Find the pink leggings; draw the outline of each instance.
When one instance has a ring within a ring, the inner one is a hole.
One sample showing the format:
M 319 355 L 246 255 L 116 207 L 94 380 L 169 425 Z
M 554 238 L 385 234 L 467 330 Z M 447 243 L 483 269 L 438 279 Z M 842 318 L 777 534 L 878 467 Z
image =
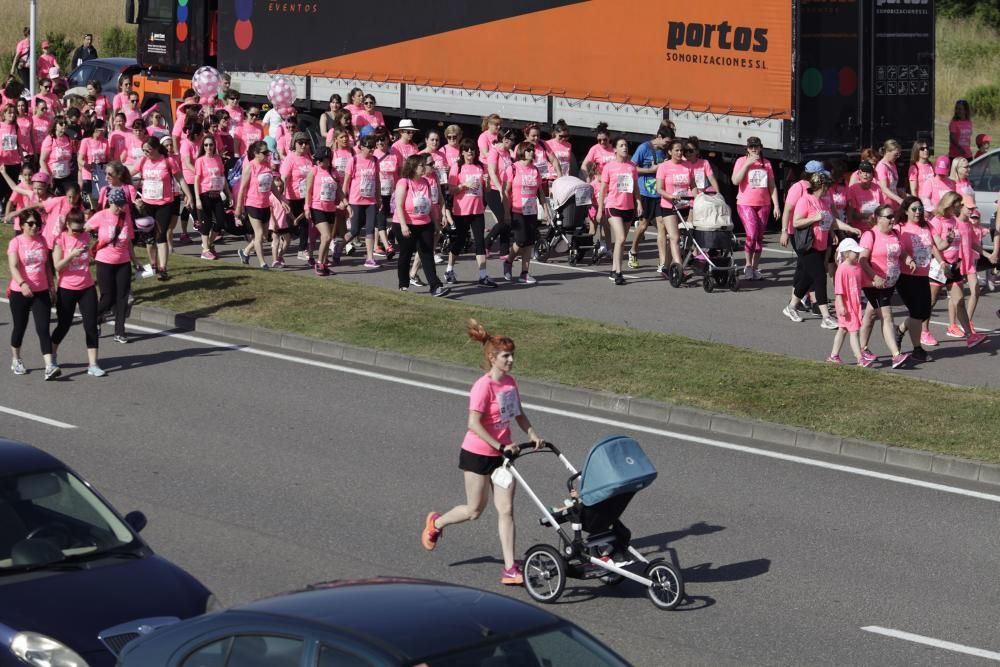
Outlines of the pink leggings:
M 758 253 L 762 251 L 762 241 L 771 211 L 771 205 L 757 206 L 749 206 L 737 204 L 737 211 L 746 232 L 745 247 L 745 253 Z

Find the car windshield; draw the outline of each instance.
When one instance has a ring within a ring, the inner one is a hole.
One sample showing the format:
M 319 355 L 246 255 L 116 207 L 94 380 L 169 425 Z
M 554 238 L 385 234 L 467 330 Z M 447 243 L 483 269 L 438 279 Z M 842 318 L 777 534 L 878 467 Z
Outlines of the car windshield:
M 522 636 L 428 660 L 419 665 L 429 667 L 628 667 L 630 666 L 593 639 L 570 625 L 526 636 Z
M 80 479 L 65 469 L 0 477 L 0 574 L 89 560 L 109 552 L 128 554 L 135 545 L 133 533 Z

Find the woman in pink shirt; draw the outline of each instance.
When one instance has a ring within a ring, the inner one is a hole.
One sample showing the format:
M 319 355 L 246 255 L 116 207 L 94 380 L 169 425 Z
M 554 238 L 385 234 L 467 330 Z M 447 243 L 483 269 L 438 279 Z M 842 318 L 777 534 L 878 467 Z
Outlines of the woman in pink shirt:
M 867 162 L 862 162 L 857 172 L 859 176 L 858 181 L 849 186 L 847 191 L 848 219 L 851 224 L 863 232 L 871 229 L 874 222 L 874 213 L 881 206 L 887 203 L 881 188 L 874 185 L 874 166 Z
M 27 100 L 22 98 L 17 100 L 16 105 L 16 121 L 17 125 L 19 146 L 23 160 L 32 158 L 38 153 L 34 141 L 33 117 L 28 108 Z
M 549 151 L 547 144 L 541 138 L 541 130 L 539 125 L 535 123 L 531 123 L 524 128 L 524 136 L 526 141 L 532 144 L 535 148 L 535 165 L 543 179 L 547 181 L 553 180 L 561 175 L 561 167 L 559 162 L 555 155 Z
M 349 131 L 335 128 L 330 146 L 332 151 L 332 166 L 339 176 L 340 184 L 344 182 L 348 166 L 355 158 L 355 152 L 352 147 L 353 142 Z M 336 220 L 333 230 L 333 240 L 331 258 L 332 264 L 336 266 L 340 264 L 345 245 L 344 237 L 347 231 L 347 223 L 349 214 L 347 209 L 337 209 L 336 214 Z M 348 252 L 353 252 L 353 244 Z M 415 153 L 416 147 L 412 146 Z
M 912 270 L 916 268 L 915 259 L 903 255 L 901 241 L 894 227 L 894 214 L 891 206 L 883 205 L 876 211 L 874 228 L 861 235 L 861 266 L 864 274 L 862 286 L 867 301 L 861 329 L 860 340 L 865 360 L 874 362 L 875 357 L 869 352 L 869 342 L 875 318 L 880 319 L 883 336 L 892 357 L 892 368 L 899 368 L 910 356 L 901 352 L 894 335 L 896 331 L 891 308 L 891 301 L 903 264 Z
M 409 269 L 414 252 L 418 252 L 432 296 L 439 297 L 445 296 L 450 290 L 442 285 L 437 275 L 433 258 L 434 226 L 440 224 L 431 201 L 431 183 L 425 178 L 427 161 L 426 156 L 412 155 L 404 162 L 394 195 L 395 202 L 393 230 L 399 250 L 397 265 L 397 278 L 400 291 L 408 291 L 411 282 Z
M 279 168 L 279 173 L 284 184 L 285 200 L 290 208 L 290 229 L 293 229 L 298 239 L 299 247 L 299 258 L 312 265 L 312 258 L 309 238 L 310 232 L 310 225 L 304 214 L 307 202 L 307 180 L 313 169 L 313 160 L 309 155 L 310 142 L 308 134 L 297 131 L 292 138 L 292 148 L 284 157 Z
M 462 161 L 462 153 L 460 146 L 463 139 L 463 133 L 461 127 L 453 124 L 446 127 L 444 133 L 446 144 L 443 149 L 444 154 L 448 165 L 449 172 Z
M 919 198 L 908 194 L 903 200 L 895 215 L 896 228 L 899 236 L 903 256 L 913 258 L 913 264 L 905 262 L 900 266 L 901 271 L 896 289 L 907 309 L 908 319 L 902 323 L 895 333 L 897 346 L 901 345 L 903 337 L 908 330 L 913 347 L 911 357 L 917 361 L 925 361 L 929 358 L 923 346 L 933 347 L 939 344 L 929 332 L 929 323 L 932 307 L 929 273 L 932 260 L 943 265 L 943 258 L 933 239 L 932 230 L 925 217 L 925 210 Z
M 929 189 L 929 201 L 931 210 L 936 208 L 941 199 L 944 194 L 955 190 L 955 184 L 949 176 L 951 169 L 951 162 L 949 158 L 942 155 L 935 160 L 934 167 L 934 174 L 930 182 Z
M 32 134 L 34 154 L 38 155 L 45 140 L 49 135 L 53 123 L 54 115 L 50 113 L 48 104 L 40 99 L 35 106 L 32 113 Z
M 543 207 L 547 219 L 553 220 L 547 197 L 543 193 L 541 176 L 534 164 L 534 146 L 528 142 L 521 142 L 515 152 L 515 160 L 505 183 L 504 197 L 505 215 L 509 222 L 514 241 L 510 254 L 503 264 L 505 280 L 512 281 L 513 259 L 520 254 L 521 262 L 520 282 L 531 285 L 538 281 L 529 273 L 532 252 L 537 236 L 538 214 L 539 203 Z
M 364 97 L 363 89 L 356 87 L 351 89 L 347 96 L 347 102 L 344 106 L 344 110 L 351 114 L 351 123 L 354 124 L 354 117 L 364 111 L 363 101 Z
M 700 151 L 700 141 L 696 136 L 687 137 L 684 150 L 685 160 L 691 169 L 695 186 L 699 191 L 711 193 L 719 193 L 719 186 L 710 162 L 702 157 Z
M 655 174 L 656 190 L 660 196 L 660 210 L 662 215 L 657 218 L 657 227 L 658 235 L 662 234 L 669 239 L 670 257 L 660 257 L 660 264 L 669 275 L 673 263 L 679 264 L 681 259 L 678 209 L 687 210 L 687 204 L 681 202 L 680 198 L 693 196 L 694 180 L 689 165 L 684 161 L 683 142 L 674 138 L 667 143 L 666 148 L 668 159 L 658 165 Z
M 21 162 L 21 150 L 18 133 L 16 106 L 7 103 L 0 112 L 0 168 L 13 180 L 17 178 Z M 5 179 L 0 179 L 0 203 L 6 203 L 11 193 L 11 190 Z
M 604 165 L 615 158 L 615 151 L 611 144 L 610 138 L 610 134 L 607 123 L 601 122 L 595 127 L 595 137 L 596 143 L 592 145 L 585 157 L 581 169 L 586 172 L 590 163 L 596 166 L 598 174 L 600 174 Z
M 378 161 L 379 167 L 379 180 L 381 205 L 377 211 L 376 226 L 383 256 L 390 260 L 395 256 L 395 248 L 388 236 L 390 229 L 389 221 L 393 212 L 392 196 L 402 163 L 399 154 L 391 150 L 388 132 L 384 127 L 378 129 L 374 134 L 376 147 L 373 154 Z
M 411 119 L 402 119 L 396 129 L 400 139 L 393 143 L 392 148 L 396 151 L 404 158 L 408 158 L 413 155 L 417 154 L 419 150 L 414 140 L 417 130 Z
M 88 360 L 88 376 L 103 377 L 106 373 L 98 364 L 98 299 L 94 280 L 90 272 L 89 236 L 85 231 L 85 220 L 82 212 L 74 211 L 67 216 L 67 228 L 55 240 L 52 252 L 52 259 L 58 278 L 56 300 L 57 324 L 51 335 L 53 363 L 59 365 L 55 359 L 59 346 L 71 328 L 75 311 L 78 306 L 81 314 Z
M 483 118 L 481 124 L 481 133 L 477 140 L 477 144 L 480 156 L 488 156 L 494 145 L 500 141 L 500 131 L 502 124 L 502 118 L 497 114 L 493 113 Z
M 93 181 L 103 175 L 104 166 L 111 160 L 112 154 L 106 134 L 104 121 L 96 120 L 94 124 L 91 137 L 84 138 L 80 144 L 78 155 L 78 182 L 82 193 L 88 201 L 96 201 L 97 196 Z
M 132 89 L 132 81 L 130 77 L 124 77 L 119 83 L 119 92 L 114 95 L 112 102 L 112 112 L 118 112 L 127 106 L 128 99 Z
M 98 318 L 114 310 L 114 341 L 123 344 L 128 342 L 125 332 L 125 321 L 127 317 L 128 297 L 131 287 L 132 274 L 136 264 L 132 249 L 134 234 L 133 225 L 128 212 L 128 200 L 123 188 L 110 188 L 107 193 L 108 208 L 96 212 L 86 224 L 86 228 L 96 233 L 96 242 L 91 250 L 96 262 L 96 273 L 100 296 L 97 312 Z
M 875 168 L 876 182 L 892 206 L 897 207 L 901 203 L 904 193 L 899 183 L 898 172 L 896 165 L 896 161 L 902 153 L 902 149 L 899 143 L 892 138 L 884 142 L 882 149 L 882 156 Z
M 601 173 L 601 188 L 598 200 L 598 219 L 603 219 L 606 210 L 613 240 L 612 267 L 610 278 L 616 285 L 626 285 L 621 269 L 621 263 L 626 233 L 626 225 L 630 226 L 637 217 L 641 217 L 642 211 L 638 186 L 638 173 L 636 165 L 629 160 L 629 149 L 627 140 L 620 138 L 614 142 L 615 157 L 613 161 L 606 163 Z
M 245 157 L 250 146 L 256 142 L 262 140 L 265 135 L 265 131 L 259 120 L 260 116 L 260 108 L 256 106 L 251 106 L 247 111 L 245 120 L 241 123 L 237 125 L 234 134 L 236 155 L 241 158 Z
M 374 269 L 379 267 L 373 256 L 374 248 L 376 215 L 380 204 L 379 169 L 378 162 L 373 154 L 375 147 L 375 137 L 369 134 L 361 138 L 357 145 L 357 155 L 348 165 L 345 172 L 344 185 L 351 211 L 350 228 L 344 240 L 349 243 L 359 236 L 363 227 L 366 252 L 365 268 Z
M 167 238 L 174 213 L 174 197 L 173 192 L 175 177 L 182 178 L 181 170 L 169 157 L 169 150 L 154 138 L 148 138 L 142 145 L 143 156 L 138 162 L 132 174 L 142 182 L 139 188 L 143 212 L 155 220 L 155 240 L 157 248 L 157 278 L 162 281 L 167 280 L 168 247 Z M 179 185 L 184 197 L 186 206 L 192 207 L 192 195 L 187 185 L 181 180 Z
M 960 271 L 969 286 L 969 297 L 966 302 L 966 310 L 969 322 L 968 328 L 963 331 L 952 318 L 951 298 L 949 302 L 950 323 L 947 333 L 949 337 L 959 338 L 976 334 L 972 319 L 978 304 L 979 296 L 977 273 L 977 263 L 980 256 L 984 256 L 991 264 L 996 264 L 1000 250 L 1000 245 L 995 245 L 993 252 L 987 256 L 982 248 L 977 217 L 973 220 L 972 215 L 977 212 L 974 206 L 974 200 L 971 202 L 960 194 L 961 200 L 960 212 L 957 218 L 960 238 Z M 965 160 L 965 158 L 956 158 L 956 160 Z
M 968 159 L 972 158 L 971 146 L 973 133 L 970 106 L 966 100 L 960 98 L 955 104 L 953 117 L 949 124 L 949 157 L 964 157 Z
M 950 324 L 948 334 L 954 337 L 963 337 L 965 332 L 970 332 L 966 339 L 967 346 L 971 348 L 985 340 L 985 336 L 974 331 L 970 323 L 962 285 L 967 280 L 962 271 L 963 246 L 967 255 L 979 248 L 977 240 L 963 239 L 963 231 L 968 234 L 970 225 L 963 229 L 959 219 L 965 209 L 961 196 L 954 192 L 947 192 L 941 198 L 931 222 L 932 236 L 937 247 L 941 252 L 943 264 L 931 267 L 930 277 L 932 306 L 936 303 L 942 287 L 948 290 L 949 297 L 948 306 Z M 962 329 L 952 328 L 957 320 Z
M 218 260 L 214 247 L 215 231 L 222 233 L 224 229 L 226 203 L 234 200 L 227 180 L 224 164 L 216 149 L 216 141 L 214 137 L 206 135 L 202 138 L 199 155 L 194 164 L 194 179 L 193 184 L 195 200 L 201 223 L 200 231 L 202 240 L 201 259 Z
M 146 123 L 141 119 L 137 119 L 130 125 L 131 133 L 124 137 L 124 143 L 122 152 L 119 158 L 131 173 L 135 173 L 136 167 L 145 154 L 143 148 L 146 142 L 150 139 L 150 135 L 146 131 Z M 158 141 L 154 137 L 152 141 Z
M 359 135 L 363 127 L 371 127 L 373 130 L 385 126 L 385 121 L 382 112 L 378 111 L 376 107 L 376 100 L 374 96 L 366 93 L 363 97 L 363 107 L 362 111 L 353 117 L 354 126 Z
M 261 269 L 268 269 L 263 252 L 263 241 L 270 219 L 270 193 L 274 190 L 276 195 L 283 198 L 283 194 L 275 185 L 274 173 L 270 163 L 271 151 L 263 140 L 252 145 L 248 153 L 253 158 L 244 164 L 239 189 L 236 200 L 234 213 L 238 219 L 246 212 L 253 231 L 253 238 L 244 248 L 238 249 L 239 258 L 244 265 L 249 264 L 249 253 L 252 249 L 257 255 Z
M 768 217 L 772 216 L 777 222 L 782 219 L 773 170 L 770 161 L 762 156 L 763 146 L 759 137 L 748 137 L 746 144 L 747 155 L 737 159 L 733 169 L 732 182 L 738 184 L 737 211 L 745 229 L 746 237 L 744 248 L 746 256 L 746 264 L 743 277 L 753 280 L 761 280 L 763 276 L 759 270 L 759 264 Z
M 328 147 L 323 146 L 317 149 L 312 157 L 315 166 L 308 175 L 305 184 L 305 207 L 304 214 L 307 220 L 314 224 L 319 234 L 319 248 L 318 259 L 314 266 L 315 273 L 320 276 L 327 276 L 331 274 L 328 264 L 328 256 L 338 213 L 346 209 L 348 205 L 339 172 L 332 165 L 332 153 Z
M 191 240 L 187 232 L 189 220 L 189 211 L 194 210 L 182 202 L 182 185 L 186 185 L 188 190 L 192 190 L 184 173 L 184 168 L 178 146 L 182 138 L 176 138 L 170 135 L 165 135 L 159 138 L 160 144 L 167 150 L 167 159 L 174 171 L 171 180 L 171 216 L 166 236 L 168 256 L 174 253 L 174 233 L 179 221 L 181 226 L 180 243 L 187 244 Z M 197 151 L 197 144 L 203 132 L 200 126 L 190 126 L 189 130 L 185 131 L 184 136 L 188 137 L 188 131 L 195 131 L 195 140 L 190 147 Z
M 547 148 L 559 163 L 561 175 L 572 175 L 571 173 L 573 158 L 569 127 L 565 120 L 559 119 L 552 127 L 552 138 L 545 142 Z
M 514 482 L 505 487 L 491 482 L 491 474 L 502 465 L 504 451 L 509 450 L 516 456 L 520 448 L 512 443 L 511 422 L 515 422 L 526 433 L 536 449 L 544 446 L 545 441 L 534 429 L 522 406 L 517 383 L 510 374 L 514 363 L 515 344 L 509 337 L 491 336 L 476 320 L 469 320 L 467 330 L 469 337 L 483 345 L 486 374 L 474 383 L 470 392 L 467 428 L 459 459 L 459 468 L 463 470 L 467 503 L 455 507 L 442 515 L 432 511 L 427 515 L 420 542 L 429 551 L 435 549 L 445 527 L 477 519 L 485 509 L 492 489 L 499 520 L 499 534 L 504 563 L 500 582 L 506 585 L 519 585 L 523 583 L 523 573 L 515 558 L 515 530 L 513 514 Z
M 20 215 L 21 234 L 11 239 L 7 246 L 8 270 L 11 277 L 7 289 L 12 324 L 10 341 L 12 358 L 11 369 L 15 375 L 25 375 L 26 371 L 21 355 L 21 348 L 29 317 L 33 319 L 45 365 L 45 381 L 59 377 L 61 370 L 54 364 L 49 330 L 51 318 L 50 314 L 54 285 L 48 249 L 40 235 L 41 218 L 35 210 L 29 210 Z
M 48 174 L 52 177 L 52 191 L 61 195 L 65 190 L 67 184 L 75 182 L 73 171 L 75 148 L 73 140 L 66 133 L 67 122 L 65 116 L 56 116 L 48 135 L 42 143 L 39 157 L 41 171 Z
M 930 146 L 925 140 L 914 141 L 908 173 L 909 192 L 920 198 L 925 208 L 932 208 L 930 201 L 930 186 L 934 176 L 934 167 L 930 160 Z
M 463 139 L 460 146 L 462 158 L 460 162 L 452 167 L 449 174 L 449 188 L 452 194 L 452 217 L 454 221 L 456 242 L 450 246 L 446 279 L 450 283 L 457 283 L 454 267 L 457 257 L 465 249 L 464 244 L 471 228 L 473 237 L 475 257 L 479 271 L 478 285 L 485 287 L 496 288 L 497 284 L 489 278 L 486 267 L 485 228 L 485 192 L 488 176 L 485 168 L 480 161 L 476 142 L 471 139 Z

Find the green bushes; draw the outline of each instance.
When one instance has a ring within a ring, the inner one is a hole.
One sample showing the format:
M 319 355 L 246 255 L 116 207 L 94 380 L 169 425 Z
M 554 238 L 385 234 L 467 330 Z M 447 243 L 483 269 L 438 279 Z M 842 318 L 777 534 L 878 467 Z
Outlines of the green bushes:
M 101 36 L 101 40 L 99 48 L 99 54 L 103 57 L 129 57 L 134 58 L 136 55 L 136 34 L 134 29 L 115 26 L 104 31 Z
M 69 40 L 63 32 L 47 32 L 44 39 L 48 41 L 53 54 L 56 58 L 63 75 L 66 76 L 72 71 L 70 67 L 72 55 L 78 45 Z M 40 78 L 46 73 L 39 73 Z M 39 55 L 41 50 L 39 45 Z
M 1000 7 L 995 0 L 937 0 L 937 13 L 941 16 L 952 18 L 973 18 L 995 30 L 1000 30 Z
M 969 103 L 975 118 L 980 118 L 1000 119 L 1000 86 L 996 85 L 981 85 L 970 90 L 966 98 Z

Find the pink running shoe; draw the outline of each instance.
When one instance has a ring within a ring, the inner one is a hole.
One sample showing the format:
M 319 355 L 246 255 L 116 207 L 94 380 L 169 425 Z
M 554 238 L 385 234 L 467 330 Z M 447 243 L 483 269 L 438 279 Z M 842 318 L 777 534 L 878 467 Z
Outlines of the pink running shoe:
M 505 585 L 522 585 L 524 580 L 523 577 L 523 572 L 520 565 L 516 562 L 511 568 L 502 570 L 501 583 Z
M 443 532 L 434 526 L 434 522 L 441 516 L 435 512 L 430 512 L 425 519 L 425 526 L 422 532 L 421 541 L 424 548 L 429 551 L 434 550 Z
M 967 348 L 970 349 L 980 344 L 986 340 L 986 336 L 982 334 L 976 333 L 972 333 L 966 338 Z
M 861 357 L 863 361 L 867 361 L 869 366 L 877 360 L 877 356 L 872 353 L 867 348 L 862 351 Z
M 948 337 L 957 338 L 964 338 L 965 336 L 964 330 L 959 326 L 957 324 L 953 324 L 948 327 L 946 334 Z
M 938 346 L 939 343 L 929 331 L 922 331 L 920 338 L 921 346 L 927 347 L 931 347 Z
M 838 355 L 831 355 L 825 360 L 829 363 L 837 364 L 841 364 L 842 360 L 840 356 Z

